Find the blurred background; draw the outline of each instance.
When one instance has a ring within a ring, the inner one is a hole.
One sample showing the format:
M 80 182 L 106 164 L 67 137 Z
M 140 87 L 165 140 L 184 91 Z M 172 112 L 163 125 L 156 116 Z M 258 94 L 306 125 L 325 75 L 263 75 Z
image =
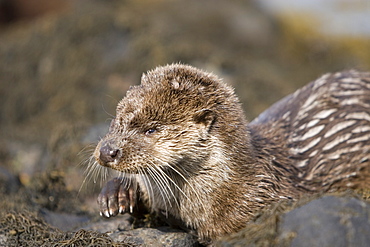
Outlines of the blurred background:
M 325 73 L 351 69 L 370 71 L 370 2 L 366 0 L 280 0 L 240 1 L 202 0 L 89 0 L 32 0 L 0 0 L 0 190 L 7 204 L 1 208 L 13 209 L 23 203 L 56 211 L 72 211 L 71 200 L 80 200 L 85 207 L 79 210 L 90 210 L 97 214 L 95 199 L 101 185 L 93 186 L 93 181 L 87 182 L 82 187 L 87 160 L 99 138 L 105 134 L 117 104 L 130 85 L 139 84 L 142 73 L 158 66 L 177 62 L 186 63 L 213 72 L 235 87 L 250 121 L 276 101 Z M 21 199 L 13 197 L 22 190 L 27 196 Z

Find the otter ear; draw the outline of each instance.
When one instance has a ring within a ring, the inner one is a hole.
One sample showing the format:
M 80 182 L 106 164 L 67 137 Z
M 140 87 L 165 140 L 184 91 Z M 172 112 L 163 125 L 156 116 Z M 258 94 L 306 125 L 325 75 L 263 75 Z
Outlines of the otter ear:
M 193 119 L 195 123 L 204 125 L 205 128 L 208 132 L 216 118 L 214 113 L 212 110 L 208 109 L 203 109 L 198 111 L 197 111 L 193 117 Z

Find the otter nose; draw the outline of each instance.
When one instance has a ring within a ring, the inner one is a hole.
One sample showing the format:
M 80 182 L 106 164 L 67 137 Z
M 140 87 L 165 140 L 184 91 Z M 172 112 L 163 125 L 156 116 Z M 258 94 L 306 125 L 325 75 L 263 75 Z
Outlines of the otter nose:
M 104 143 L 100 149 L 100 154 L 99 156 L 100 160 L 104 162 L 105 163 L 111 162 L 115 160 L 118 156 L 119 152 L 119 149 L 115 148 L 114 148 L 108 143 Z

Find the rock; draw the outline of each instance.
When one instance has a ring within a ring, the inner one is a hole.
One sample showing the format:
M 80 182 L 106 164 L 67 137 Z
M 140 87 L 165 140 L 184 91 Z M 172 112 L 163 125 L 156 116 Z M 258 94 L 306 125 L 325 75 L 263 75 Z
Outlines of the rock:
M 152 228 L 147 228 L 143 227 L 135 229 L 132 229 L 132 218 L 127 214 L 124 215 L 115 217 L 116 218 L 104 219 L 99 221 L 83 227 L 84 230 L 93 231 L 107 234 L 113 241 L 117 243 L 121 242 L 127 244 L 135 246 L 174 246 L 179 247 L 184 246 L 199 246 L 199 244 L 196 237 L 183 231 L 164 226 L 160 227 Z
M 112 232 L 119 230 L 123 231 L 124 230 L 131 230 L 132 228 L 132 219 L 130 215 L 126 214 L 122 215 L 120 215 L 113 218 L 105 219 L 102 216 L 101 219 L 96 222 L 85 225 L 82 229 L 92 231 L 96 231 L 101 233 Z
M 316 199 L 303 198 L 296 202 L 280 203 L 262 213 L 254 222 L 250 222 L 245 228 L 236 233 L 224 237 L 214 244 L 217 246 L 228 246 L 226 247 L 245 246 L 357 246 L 367 246 L 370 241 L 370 203 L 349 195 L 331 196 L 327 195 Z
M 39 211 L 40 216 L 44 219 L 46 223 L 63 231 L 70 231 L 74 229 L 76 227 L 88 221 L 89 217 L 84 215 L 80 215 L 65 213 L 54 212 L 44 208 Z
M 281 233 L 279 237 L 280 241 L 291 238 L 291 246 L 369 246 L 370 240 L 370 204 L 356 198 L 350 197 L 343 197 L 327 196 L 313 201 L 301 207 L 288 212 L 283 218 L 280 228 Z
M 182 231 L 173 229 L 169 227 L 160 227 L 158 228 L 142 228 L 126 231 L 118 231 L 108 234 L 114 241 L 118 242 L 123 241 L 126 243 L 130 243 L 134 245 L 145 246 L 169 246 L 183 247 L 200 246 L 196 239 L 196 237 Z

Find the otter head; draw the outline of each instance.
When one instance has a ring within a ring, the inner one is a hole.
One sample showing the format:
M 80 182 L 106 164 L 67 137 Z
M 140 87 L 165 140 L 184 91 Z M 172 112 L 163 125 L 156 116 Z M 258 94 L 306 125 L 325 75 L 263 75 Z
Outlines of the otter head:
M 220 149 L 223 146 L 232 147 L 238 132 L 241 128 L 245 130 L 245 121 L 239 102 L 232 89 L 215 76 L 189 66 L 176 64 L 158 68 L 143 75 L 141 85 L 131 88 L 117 106 L 116 116 L 112 121 L 108 134 L 100 141 L 95 151 L 94 155 L 99 164 L 125 173 L 148 174 L 155 174 L 158 169 L 181 173 L 183 177 L 203 168 L 216 148 Z

